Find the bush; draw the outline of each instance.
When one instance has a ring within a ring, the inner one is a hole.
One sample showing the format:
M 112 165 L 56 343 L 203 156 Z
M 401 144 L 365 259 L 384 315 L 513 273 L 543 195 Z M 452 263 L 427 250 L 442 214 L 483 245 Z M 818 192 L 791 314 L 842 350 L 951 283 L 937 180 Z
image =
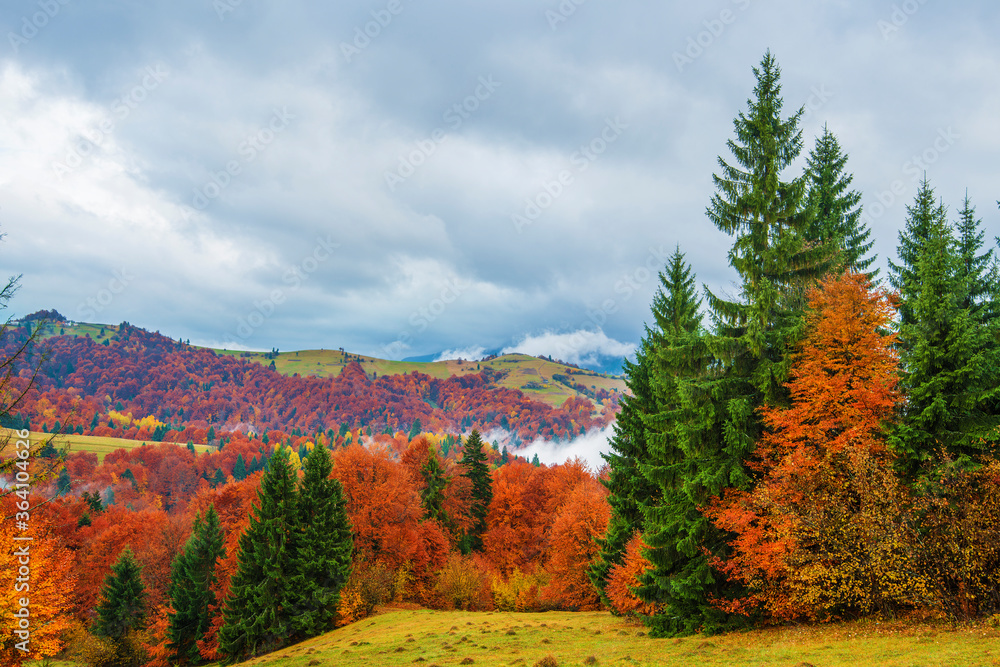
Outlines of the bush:
M 489 575 L 476 562 L 473 557 L 456 554 L 452 554 L 442 569 L 438 572 L 435 590 L 439 597 L 442 607 L 446 609 L 458 609 L 468 611 L 482 611 L 491 606 L 490 583 Z
M 549 606 L 544 609 L 539 597 L 539 590 L 548 582 L 543 572 L 537 571 L 531 574 L 526 574 L 515 568 L 506 581 L 499 575 L 494 576 L 491 585 L 493 603 L 496 610 L 526 612 L 547 610 Z
M 141 638 L 138 633 L 132 632 L 117 640 L 99 637 L 86 633 L 76 639 L 73 652 L 87 667 L 138 667 L 147 661 L 148 656 L 142 645 Z
M 336 625 L 341 626 L 361 619 L 371 615 L 376 607 L 392 600 L 396 591 L 397 575 L 381 562 L 370 564 L 361 562 L 355 565 L 347 582 L 341 591 L 338 613 L 339 619 Z

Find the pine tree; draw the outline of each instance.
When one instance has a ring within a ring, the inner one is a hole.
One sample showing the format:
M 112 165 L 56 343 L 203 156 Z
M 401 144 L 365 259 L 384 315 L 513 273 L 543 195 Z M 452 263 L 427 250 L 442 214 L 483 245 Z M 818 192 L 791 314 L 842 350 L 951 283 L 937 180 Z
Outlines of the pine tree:
M 66 468 L 64 467 L 59 474 L 57 482 L 57 495 L 65 495 L 70 492 L 72 487 L 70 474 Z
M 980 254 L 983 248 L 985 232 L 981 228 L 982 221 L 976 218 L 975 209 L 966 193 L 955 229 L 957 236 L 957 251 L 960 259 L 959 278 L 968 283 L 968 294 L 962 305 L 971 309 L 975 321 L 982 324 L 988 324 L 994 319 L 1000 317 L 1000 278 L 995 271 L 994 248 Z
M 101 600 L 96 610 L 97 618 L 94 629 L 96 635 L 116 641 L 121 640 L 133 632 L 144 629 L 147 617 L 146 601 L 147 595 L 141 577 L 141 569 L 130 546 L 126 546 L 105 579 L 101 594 Z
M 639 597 L 663 610 L 646 621 L 656 636 L 718 631 L 738 625 L 741 621 L 720 611 L 710 600 L 730 598 L 736 587 L 712 566 L 713 559 L 727 557 L 729 536 L 714 526 L 702 513 L 708 500 L 730 488 L 746 488 L 752 484 L 744 464 L 763 430 L 758 410 L 765 405 L 788 405 L 789 356 L 803 329 L 806 288 L 831 265 L 831 247 L 808 243 L 806 235 L 810 221 L 804 177 L 782 182 L 780 173 L 797 158 L 803 145 L 799 121 L 804 109 L 783 120 L 779 68 L 769 51 L 754 72 L 757 82 L 746 112 L 734 119 L 735 137 L 727 144 L 736 161 L 735 167 L 720 157 L 721 175 L 713 176 L 717 189 L 707 210 L 708 218 L 721 230 L 735 237 L 728 261 L 741 278 L 740 300 L 726 300 L 704 288 L 714 327 L 711 335 L 691 335 L 664 355 L 665 368 L 675 371 L 654 376 L 653 392 L 675 401 L 675 408 L 646 423 L 662 441 L 648 475 L 663 489 L 662 505 L 646 511 L 646 532 L 654 569 L 643 577 Z
M 234 465 L 232 474 L 235 481 L 240 481 L 246 479 L 248 472 L 242 453 L 239 453 Z
M 306 459 L 304 474 L 296 504 L 296 528 L 293 541 L 294 547 L 286 586 L 292 626 L 296 638 L 303 639 L 321 634 L 333 628 L 341 590 L 350 574 L 353 545 L 353 537 L 340 482 L 330 477 L 332 466 L 329 449 L 318 445 Z
M 913 206 L 907 206 L 907 216 L 904 230 L 899 231 L 897 253 L 900 261 L 898 265 L 890 259 L 888 263 L 890 271 L 889 282 L 900 294 L 902 298 L 899 309 L 901 327 L 915 323 L 912 305 L 913 299 L 906 297 L 913 294 L 919 289 L 917 271 L 918 261 L 923 251 L 923 247 L 934 226 L 946 224 L 947 214 L 943 204 L 936 203 L 934 191 L 926 177 L 921 181 Z
M 671 373 L 664 365 L 663 351 L 700 328 L 700 300 L 696 297 L 694 276 L 678 246 L 668 262 L 665 273 L 660 273 L 660 287 L 653 301 L 654 327 L 648 327 L 636 355 L 635 363 L 625 360 L 624 367 L 629 394 L 624 395 L 621 411 L 616 421 L 614 435 L 610 443 L 612 452 L 602 455 L 610 469 L 608 479 L 601 481 L 609 491 L 608 500 L 612 510 L 612 516 L 606 535 L 600 542 L 600 551 L 589 571 L 591 581 L 598 590 L 605 604 L 611 606 L 606 591 L 608 577 L 612 568 L 624 560 L 627 545 L 636 531 L 642 530 L 644 521 L 643 506 L 657 506 L 662 496 L 658 483 L 649 480 L 641 467 L 651 463 L 650 447 L 647 441 L 647 421 L 660 413 L 665 396 L 655 396 L 650 376 L 656 373 Z
M 442 467 L 436 449 L 432 446 L 429 451 L 428 459 L 420 470 L 424 483 L 420 490 L 421 504 L 425 510 L 428 518 L 437 520 L 443 523 L 447 521 L 443 508 L 444 496 L 444 490 L 449 480 Z
M 270 457 L 267 471 L 262 478 L 258 492 L 258 505 L 254 507 L 249 526 L 239 540 L 238 564 L 224 608 L 224 623 L 219 634 L 219 649 L 228 664 L 270 651 L 284 645 L 292 635 L 291 609 L 286 604 L 293 557 L 291 540 L 295 525 L 294 509 L 296 502 L 295 478 L 289 464 L 287 450 L 282 446 Z
M 216 582 L 215 567 L 218 560 L 224 556 L 224 538 L 214 505 L 210 505 L 203 516 L 200 512 L 195 519 L 192 534 L 182 551 L 173 561 L 169 595 L 173 612 L 168 612 L 167 646 L 170 651 L 174 664 L 199 664 L 201 659 L 196 642 L 202 639 L 211 622 L 210 608 L 217 603 L 213 588 Z
M 892 442 L 903 463 L 905 472 L 912 476 L 924 462 L 936 460 L 941 449 L 953 458 L 977 456 L 986 445 L 992 454 L 997 446 L 995 430 L 1000 424 L 1000 417 L 994 409 L 998 377 L 993 350 L 994 341 L 989 327 L 978 318 L 972 294 L 978 287 L 968 270 L 968 265 L 950 226 L 941 215 L 935 215 L 927 228 L 910 274 L 901 281 L 901 298 L 909 318 L 900 324 L 902 383 L 907 398 Z M 902 258 L 904 247 L 901 243 L 899 253 Z
M 466 554 L 470 551 L 480 551 L 482 547 L 482 536 L 486 529 L 486 521 L 492 496 L 492 478 L 480 435 L 477 430 L 473 430 L 466 442 L 463 449 L 463 456 L 460 463 L 464 470 L 462 474 L 472 482 L 472 497 L 470 509 L 470 514 L 473 520 L 473 524 L 469 532 L 462 541 L 462 549 Z
M 874 245 L 874 240 L 869 240 L 871 233 L 867 226 L 860 222 L 861 210 L 859 206 L 862 194 L 855 190 L 849 190 L 854 176 L 844 172 L 848 156 L 842 152 L 837 139 L 824 124 L 823 134 L 817 138 L 815 146 L 807 158 L 807 177 L 809 186 L 807 200 L 812 219 L 806 234 L 807 240 L 821 244 L 831 244 L 840 252 L 837 263 L 843 270 L 866 271 L 875 262 L 875 256 L 864 257 Z M 879 271 L 875 269 L 867 275 L 872 279 Z

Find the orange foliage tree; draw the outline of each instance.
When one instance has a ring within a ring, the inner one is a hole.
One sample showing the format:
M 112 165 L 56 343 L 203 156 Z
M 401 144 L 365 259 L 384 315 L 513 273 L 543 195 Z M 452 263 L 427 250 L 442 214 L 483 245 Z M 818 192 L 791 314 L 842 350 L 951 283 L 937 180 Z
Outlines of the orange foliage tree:
M 72 556 L 50 529 L 49 523 L 43 513 L 36 511 L 30 515 L 28 531 L 17 530 L 15 520 L 5 518 L 0 524 L 0 665 L 16 665 L 28 659 L 33 660 L 55 655 L 63 648 L 63 635 L 72 625 L 71 601 L 73 583 Z M 13 495 L 0 500 L 0 517 L 15 517 L 17 497 Z M 41 499 L 32 497 L 30 507 L 36 506 Z M 28 649 L 28 653 L 22 652 L 18 646 Z M 30 540 L 16 540 L 27 536 Z
M 760 481 L 752 491 L 733 491 L 714 501 L 707 513 L 719 527 L 735 533 L 732 557 L 718 566 L 731 577 L 747 583 L 748 597 L 719 605 L 731 611 L 746 612 L 755 607 L 776 618 L 824 617 L 882 610 L 912 600 L 921 585 L 910 558 L 904 516 L 907 498 L 892 472 L 892 459 L 885 446 L 884 429 L 900 399 L 897 389 L 895 335 L 887 331 L 894 313 L 894 296 L 872 287 L 865 274 L 851 273 L 827 278 L 809 294 L 807 334 L 794 355 L 789 387 L 792 404 L 789 408 L 765 407 L 761 413 L 768 430 L 757 445 L 753 467 Z
M 621 563 L 614 565 L 609 571 L 606 593 L 614 612 L 621 615 L 651 615 L 657 612 L 657 606 L 651 603 L 645 603 L 636 595 L 635 590 L 640 584 L 639 577 L 653 566 L 643 553 L 648 547 L 643 540 L 641 531 L 636 531 L 626 545 L 625 556 Z
M 607 500 L 607 489 L 594 478 L 588 475 L 575 486 L 565 499 L 554 519 L 549 534 L 549 558 L 546 570 L 550 576 L 549 584 L 540 592 L 541 598 L 563 608 L 587 611 L 600 609 L 600 600 L 597 591 L 591 583 L 587 571 L 600 550 L 597 539 L 605 534 L 610 520 L 610 506 Z

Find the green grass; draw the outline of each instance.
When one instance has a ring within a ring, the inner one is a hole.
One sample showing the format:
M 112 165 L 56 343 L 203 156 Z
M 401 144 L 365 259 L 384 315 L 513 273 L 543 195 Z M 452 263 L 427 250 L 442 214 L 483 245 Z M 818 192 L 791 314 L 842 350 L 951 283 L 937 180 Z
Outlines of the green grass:
M 109 453 L 118 449 L 132 449 L 140 447 L 144 444 L 157 444 L 150 441 L 141 441 L 110 437 L 102 437 L 73 434 L 71 435 L 56 435 L 52 445 L 60 450 L 67 447 L 70 453 L 82 451 L 96 453 L 100 462 Z M 47 433 L 31 432 L 30 437 L 33 448 L 46 440 L 53 436 Z M 215 451 L 217 447 L 201 444 L 194 444 L 197 453 Z M 5 428 L 1 432 L 10 433 Z
M 603 612 L 495 613 L 441 612 L 427 610 L 393 610 L 242 664 L 275 667 L 314 667 L 318 665 L 399 667 L 416 665 L 423 667 L 469 664 L 531 667 L 550 654 L 559 665 L 669 666 L 812 665 L 819 667 L 899 667 L 943 665 L 1000 665 L 1000 632 L 981 623 L 954 629 L 947 625 L 863 622 L 768 629 L 709 637 L 696 636 L 677 639 L 650 639 L 643 627 Z

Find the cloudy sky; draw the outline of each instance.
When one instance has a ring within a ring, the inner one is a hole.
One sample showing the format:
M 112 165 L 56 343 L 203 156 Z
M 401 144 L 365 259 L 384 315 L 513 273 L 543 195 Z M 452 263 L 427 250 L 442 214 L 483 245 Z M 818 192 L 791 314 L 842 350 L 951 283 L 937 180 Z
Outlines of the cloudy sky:
M 1000 196 L 1000 5 L 992 1 L 748 0 L 677 1 L 507 0 L 503 2 L 227 0 L 6 0 L 0 10 L 0 178 L 0 273 L 24 275 L 11 311 L 15 316 L 50 307 L 75 320 L 131 323 L 199 343 L 259 349 L 336 348 L 387 357 L 513 348 L 580 361 L 595 352 L 624 355 L 639 341 L 659 268 L 678 243 L 703 283 L 725 291 L 735 278 L 725 259 L 730 241 L 705 218 L 716 162 L 754 85 L 751 69 L 770 48 L 782 68 L 786 112 L 806 104 L 804 128 L 807 150 L 826 122 L 845 147 L 884 266 L 923 170 L 953 212 L 967 189 L 990 234 L 1000 233 L 996 201 Z

